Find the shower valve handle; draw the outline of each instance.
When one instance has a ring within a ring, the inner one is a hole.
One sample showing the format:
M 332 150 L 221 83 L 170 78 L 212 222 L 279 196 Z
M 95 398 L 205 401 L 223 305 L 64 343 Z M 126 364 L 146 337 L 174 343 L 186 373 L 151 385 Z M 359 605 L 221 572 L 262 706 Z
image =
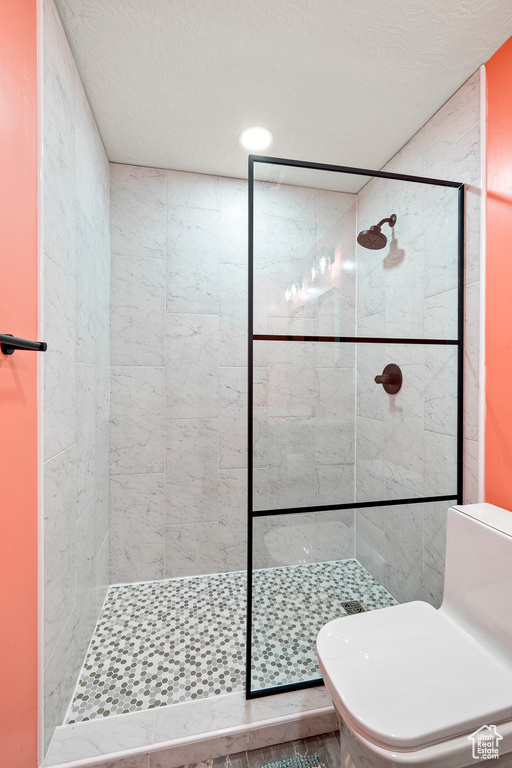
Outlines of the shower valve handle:
M 375 376 L 374 381 L 379 384 L 382 384 L 385 391 L 389 394 L 397 394 L 401 388 L 402 384 L 402 373 L 398 365 L 394 364 L 388 364 L 384 369 L 381 375 Z

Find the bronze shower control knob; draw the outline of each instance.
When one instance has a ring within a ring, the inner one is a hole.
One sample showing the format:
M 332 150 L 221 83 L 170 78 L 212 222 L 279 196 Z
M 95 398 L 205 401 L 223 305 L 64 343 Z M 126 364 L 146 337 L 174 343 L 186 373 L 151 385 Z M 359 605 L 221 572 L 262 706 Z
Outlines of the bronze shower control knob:
M 383 385 L 384 390 L 389 394 L 393 395 L 398 393 L 400 391 L 402 384 L 402 372 L 398 365 L 394 364 L 387 364 L 381 375 L 375 376 L 375 382 Z

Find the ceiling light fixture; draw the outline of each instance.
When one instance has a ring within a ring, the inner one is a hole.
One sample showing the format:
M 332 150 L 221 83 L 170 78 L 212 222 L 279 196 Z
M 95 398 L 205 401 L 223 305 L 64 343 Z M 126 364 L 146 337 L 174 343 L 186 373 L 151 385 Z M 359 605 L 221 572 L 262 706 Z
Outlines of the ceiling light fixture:
M 269 129 L 259 126 L 254 126 L 245 129 L 240 135 L 239 140 L 244 147 L 252 151 L 260 150 L 264 149 L 270 145 L 273 139 L 273 134 Z

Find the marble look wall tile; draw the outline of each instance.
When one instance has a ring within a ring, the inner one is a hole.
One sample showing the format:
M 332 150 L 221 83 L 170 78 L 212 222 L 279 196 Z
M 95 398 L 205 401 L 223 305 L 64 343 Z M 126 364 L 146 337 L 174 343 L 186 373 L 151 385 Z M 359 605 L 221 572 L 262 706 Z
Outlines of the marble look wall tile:
M 315 407 L 315 417 L 323 419 L 350 422 L 355 418 L 355 400 L 354 396 L 355 378 L 355 370 L 351 368 L 317 368 L 315 372 L 316 378 L 316 389 L 317 397 Z
M 422 595 L 422 551 L 423 509 L 421 503 L 410 506 L 392 506 L 387 508 L 387 514 L 385 526 L 386 548 L 385 578 L 384 585 L 399 602 L 421 599 Z
M 443 599 L 444 583 L 444 579 L 442 575 L 424 563 L 423 566 L 423 584 L 422 597 L 421 599 L 430 604 L 436 609 L 440 607 Z
M 425 138 L 424 131 L 421 130 L 412 137 L 384 167 L 384 170 L 395 173 L 404 173 L 414 175 L 424 175 L 425 161 Z
M 466 186 L 464 195 L 465 223 L 465 248 L 464 271 L 464 280 L 466 285 L 480 281 L 480 211 L 482 204 L 482 192 L 480 188 L 475 186 Z
M 219 366 L 223 367 L 247 365 L 248 289 L 247 265 L 229 264 L 221 264 L 220 269 L 219 335 Z
M 100 546 L 108 532 L 109 522 L 110 491 L 109 480 L 109 472 L 110 424 L 107 422 L 96 429 L 95 441 L 96 467 L 95 465 L 96 488 L 98 511 L 98 524 L 95 532 L 96 540 L 96 549 Z
M 464 438 L 477 441 L 479 437 L 479 353 L 480 319 L 480 283 L 474 283 L 465 287 L 465 333 L 464 356 Z
M 311 188 L 304 187 L 286 184 L 273 183 L 269 185 L 268 208 L 268 215 L 274 217 L 279 217 L 293 219 L 311 220 L 315 222 L 316 216 L 316 190 Z
M 290 281 L 296 281 L 299 277 L 310 273 L 311 261 L 316 257 L 316 226 L 314 220 L 309 220 L 298 218 L 282 218 L 271 216 L 269 220 L 269 315 L 274 316 L 287 317 L 295 306 L 295 302 L 287 302 L 285 296 L 286 284 Z
M 384 274 L 386 298 L 385 305 L 385 332 L 388 337 L 400 337 L 421 338 L 423 334 L 423 311 L 425 268 L 425 238 L 422 234 L 407 243 L 401 248 L 396 247 L 386 257 L 384 263 Z
M 182 419 L 172 419 L 167 421 L 166 458 L 166 521 L 168 525 L 182 523 L 210 522 L 217 520 L 217 480 L 218 458 L 218 420 Z
M 91 501 L 96 492 L 96 480 L 95 476 L 96 464 L 96 375 L 94 366 L 79 364 L 76 367 L 77 408 L 76 413 L 76 450 L 77 454 L 76 475 L 76 516 L 79 516 Z
M 382 585 L 386 576 L 385 570 L 386 558 L 386 537 L 383 529 L 379 527 L 369 518 L 374 510 L 370 509 L 357 511 L 356 516 L 356 525 L 355 556 L 364 568 L 366 568 Z M 363 511 L 369 513 L 368 517 L 362 514 Z
M 292 416 L 307 417 L 313 415 L 317 398 L 314 363 L 314 343 L 270 342 L 268 346 L 268 388 L 267 393 L 269 414 L 273 416 L 294 417 Z M 329 371 L 325 376 L 329 379 Z
M 328 505 L 340 503 L 349 503 L 353 502 L 355 498 L 354 491 L 355 473 L 353 463 L 341 465 L 315 465 L 315 505 Z
M 218 472 L 218 566 L 219 572 L 245 569 L 247 564 L 247 470 L 242 469 L 238 470 L 223 470 Z
M 267 518 L 268 527 L 265 541 L 267 552 L 267 561 L 268 567 L 273 567 L 306 563 L 315 561 L 314 543 L 315 539 L 315 518 L 314 513 L 304 513 L 302 514 L 291 514 Z
M 220 258 L 221 264 L 229 264 L 248 265 L 248 190 L 246 181 L 236 179 L 220 178 L 221 211 L 220 224 Z M 257 238 L 261 238 L 261 232 L 258 226 Z M 257 219 L 256 224 L 260 224 Z
M 98 319 L 98 343 L 96 349 L 95 371 L 96 373 L 96 425 L 99 426 L 108 421 L 110 417 L 110 309 L 97 300 L 96 311 Z
M 56 725 L 62 723 L 75 686 L 78 673 L 82 660 L 78 658 L 77 647 L 78 627 L 76 613 L 74 609 L 69 616 L 50 657 L 45 665 L 43 675 L 44 717 L 44 753 L 48 748 Z
M 268 508 L 276 509 L 290 507 L 314 505 L 314 426 L 307 420 L 292 420 L 273 418 L 269 420 L 268 433 L 268 447 L 267 500 Z
M 287 723 L 281 723 L 252 730 L 249 733 L 249 750 L 257 749 L 274 744 L 279 744 L 298 739 L 303 739 L 323 733 L 329 733 L 336 729 L 336 716 L 334 711 L 324 714 L 320 714 Z
M 111 311 L 111 365 L 164 365 L 165 357 L 165 314 L 166 264 L 165 259 L 125 257 L 114 256 L 112 260 Z
M 136 307 L 112 307 L 111 312 L 111 365 L 116 366 L 163 366 L 165 359 L 165 313 L 140 309 Z
M 96 345 L 98 341 L 98 318 L 96 314 L 96 262 L 94 250 L 95 245 L 94 240 L 90 235 L 91 227 L 89 222 L 78 220 L 76 226 L 77 231 L 76 240 L 77 261 L 76 270 L 76 326 L 77 362 L 94 364 L 96 357 Z
M 221 185 L 224 180 L 215 176 L 177 171 L 166 171 L 167 191 L 167 206 L 174 206 L 199 209 L 218 210 L 221 202 Z
M 336 510 L 315 513 L 315 561 L 328 561 L 355 557 L 355 515 L 354 510 Z
M 96 768 L 149 768 L 149 753 L 144 755 L 139 755 L 127 758 L 105 762 L 100 764 L 96 764 Z
M 166 208 L 165 193 L 166 179 L 165 172 L 157 169 L 117 164 L 110 164 L 111 192 L 111 251 L 112 255 L 165 258 Z
M 76 601 L 77 631 L 77 645 L 78 657 L 81 663 L 92 635 L 97 617 L 96 608 L 96 574 L 95 570 L 97 553 L 99 549 L 96 534 L 98 527 L 98 506 L 96 496 L 76 521 L 74 546 Z
M 247 373 L 245 368 L 219 368 L 219 469 L 235 469 L 247 467 Z
M 426 172 L 429 177 L 451 180 L 477 187 L 481 186 L 480 151 L 480 126 L 478 122 L 456 141 L 450 145 L 448 149 L 426 166 Z
M 424 432 L 425 479 L 424 492 L 425 496 L 454 494 L 456 490 L 456 438 L 431 432 Z
M 107 534 L 96 556 L 95 569 L 95 609 L 96 617 L 98 618 L 104 603 L 108 589 L 110 585 L 110 577 L 109 573 L 110 567 L 110 549 L 109 534 Z
M 424 424 L 426 430 L 456 436 L 457 430 L 457 347 L 430 346 L 425 351 L 425 382 L 424 398 L 425 417 Z
M 71 614 L 75 601 L 74 585 L 75 573 L 74 548 L 74 524 L 77 499 L 76 486 L 76 447 L 72 446 L 45 463 L 44 468 L 45 485 L 44 490 L 44 629 L 44 658 L 47 662 Z
M 464 455 L 463 504 L 470 504 L 477 503 L 479 499 L 478 492 L 478 463 L 479 459 L 478 452 L 478 442 L 470 440 L 464 440 Z
M 165 509 L 165 474 L 138 475 L 119 475 L 111 478 L 110 493 L 111 500 L 110 513 L 111 536 L 110 541 L 110 578 L 113 583 L 162 579 L 164 575 L 164 531 Z
M 165 529 L 165 548 L 166 554 L 165 577 L 168 578 L 206 574 L 217 572 L 217 523 L 213 522 L 176 525 L 167 525 Z
M 45 316 L 44 337 L 48 345 L 45 361 L 44 400 L 45 421 L 44 450 L 46 460 L 75 442 L 76 410 L 76 373 L 75 369 L 76 355 L 75 288 L 75 281 L 48 258 L 44 258 L 45 280 L 44 311 Z
M 450 505 L 449 502 L 432 502 L 424 505 L 423 555 L 422 558 L 425 564 L 436 571 L 440 574 L 444 574 L 446 543 L 447 519 L 447 512 Z
M 425 265 L 425 296 L 431 296 L 458 288 L 458 190 L 453 188 L 431 186 L 426 190 L 427 200 L 427 213 L 425 223 L 425 252 L 423 258 Z
M 455 340 L 458 336 L 458 317 L 457 313 L 458 301 L 457 290 L 451 290 L 444 293 L 425 298 L 424 333 L 425 338 L 445 340 Z
M 355 420 L 345 421 L 340 420 L 333 423 L 326 419 L 316 419 L 315 427 L 314 444 L 315 453 L 314 456 L 315 464 L 330 465 L 352 464 L 355 460 Z
M 219 221 L 220 215 L 218 211 L 180 207 L 169 207 L 167 217 L 167 312 L 214 314 L 218 313 L 219 299 L 219 258 L 220 250 Z
M 356 411 L 358 416 L 380 421 L 384 421 L 387 406 L 386 399 L 383 395 L 382 387 L 376 385 L 374 380 L 375 376 L 381 373 L 388 362 L 385 350 L 383 345 L 360 344 L 357 350 L 356 403 Z
M 423 130 L 426 146 L 426 165 L 430 164 L 433 160 L 444 152 L 480 120 L 480 72 L 476 71 L 472 76 L 446 103 L 425 126 Z
M 164 471 L 164 439 L 165 421 L 164 417 L 165 369 L 154 367 L 111 367 L 111 442 L 110 457 L 112 474 L 159 473 Z
M 167 351 L 166 366 L 167 388 L 167 405 L 166 412 L 168 418 L 217 418 L 219 405 L 219 370 L 218 366 L 219 344 L 219 324 L 218 317 L 214 315 L 171 314 L 167 316 Z

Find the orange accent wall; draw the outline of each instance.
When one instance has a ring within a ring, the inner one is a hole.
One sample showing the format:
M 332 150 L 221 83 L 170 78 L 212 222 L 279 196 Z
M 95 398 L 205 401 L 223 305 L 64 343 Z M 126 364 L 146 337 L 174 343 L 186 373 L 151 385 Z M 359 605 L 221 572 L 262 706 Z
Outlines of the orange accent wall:
M 488 96 L 487 145 L 487 183 L 488 187 L 487 214 L 486 318 L 486 416 L 485 439 L 485 473 L 486 501 L 512 510 L 512 37 L 493 56 L 486 64 Z
M 37 353 L 17 351 L 9 358 L 0 353 L 0 764 L 17 768 L 34 768 L 37 764 L 37 464 L 36 377 Z M 0 332 L 31 339 L 37 338 L 37 122 L 36 116 L 37 86 L 36 0 L 7 0 L 0 3 Z

